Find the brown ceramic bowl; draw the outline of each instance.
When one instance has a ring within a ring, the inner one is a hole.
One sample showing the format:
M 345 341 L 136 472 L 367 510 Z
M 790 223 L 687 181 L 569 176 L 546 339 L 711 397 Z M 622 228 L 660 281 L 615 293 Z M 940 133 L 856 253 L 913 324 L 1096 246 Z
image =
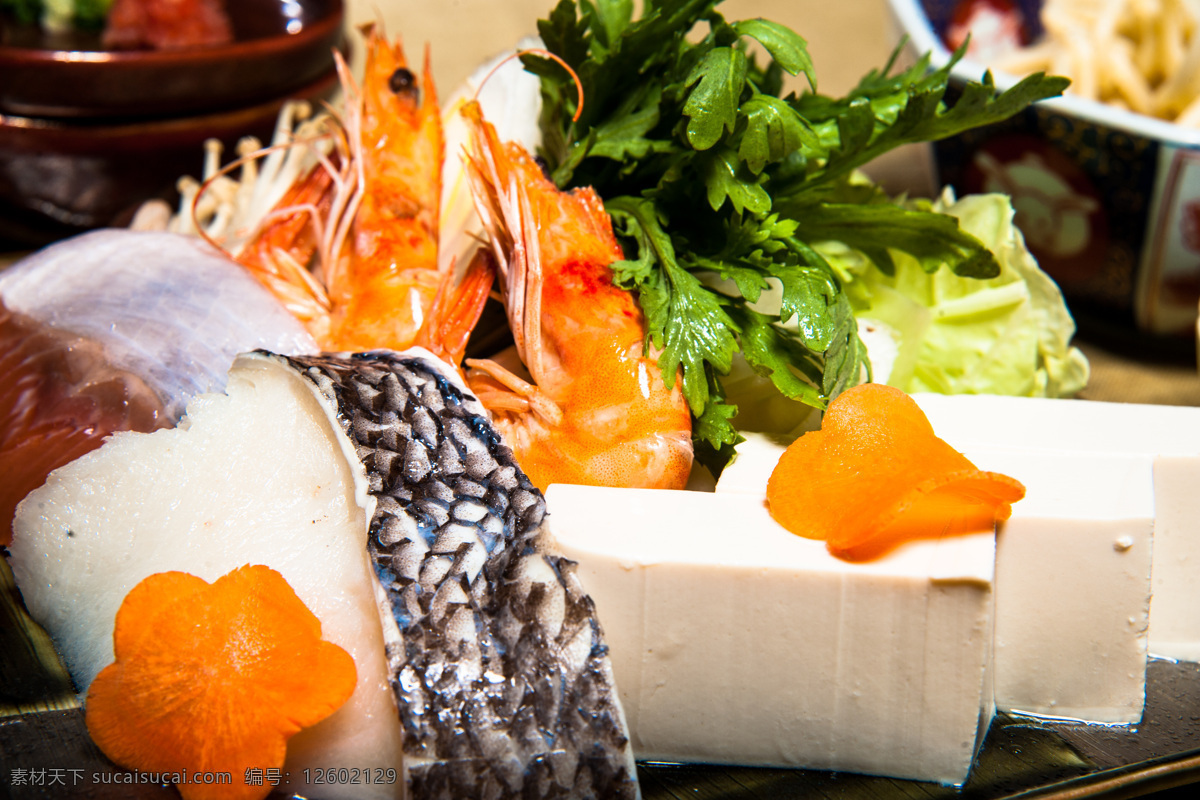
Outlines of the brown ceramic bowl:
M 141 202 L 157 197 L 176 203 L 175 183 L 181 175 L 201 176 L 204 159 L 204 142 L 211 137 L 224 142 L 227 161 L 240 137 L 254 135 L 264 142 L 269 142 L 281 107 L 288 97 L 318 102 L 332 98 L 338 87 L 336 74 L 332 69 L 296 91 L 250 107 L 185 117 L 131 121 L 53 120 L 0 114 L 0 250 L 29 249 L 97 227 L 126 225 Z
M 169 51 L 103 51 L 98 32 L 51 36 L 34 26 L 19 26 L 10 20 L 0 21 L 0 113 L 43 118 L 145 118 L 200 114 L 263 103 L 306 86 L 329 72 L 333 64 L 332 49 L 343 46 L 344 0 L 232 0 L 226 4 L 236 40 L 230 44 Z

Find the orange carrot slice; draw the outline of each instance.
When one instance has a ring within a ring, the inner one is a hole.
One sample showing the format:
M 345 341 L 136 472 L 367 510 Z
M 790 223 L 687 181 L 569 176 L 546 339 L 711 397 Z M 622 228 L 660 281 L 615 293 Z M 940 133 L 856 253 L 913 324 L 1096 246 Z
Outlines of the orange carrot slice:
M 920 407 L 905 392 L 882 384 L 866 384 L 844 391 L 827 409 L 820 430 L 800 436 L 782 455 L 768 483 L 767 497 L 771 514 L 787 530 L 802 537 L 825 540 L 832 554 L 851 560 L 871 559 L 907 540 L 986 530 L 1010 516 L 1012 503 L 1024 497 L 1024 485 L 1006 475 L 978 470 L 967 458 L 936 436 Z
M 321 624 L 277 571 L 247 564 L 210 583 L 182 571 L 153 574 L 129 591 L 117 613 L 114 634 L 115 663 L 103 669 L 88 689 L 85 722 L 95 743 L 113 761 L 132 770 L 172 773 L 225 772 L 233 780 L 225 785 L 182 783 L 177 787 L 185 800 L 264 798 L 273 787 L 245 785 L 246 770 L 282 767 L 289 737 L 329 716 L 349 698 L 357 682 L 354 661 L 344 649 L 321 639 Z

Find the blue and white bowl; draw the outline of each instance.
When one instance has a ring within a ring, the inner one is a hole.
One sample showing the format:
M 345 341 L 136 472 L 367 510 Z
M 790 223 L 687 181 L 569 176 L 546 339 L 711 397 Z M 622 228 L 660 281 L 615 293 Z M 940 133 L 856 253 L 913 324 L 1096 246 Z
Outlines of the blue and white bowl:
M 1134 330 L 1160 337 L 1195 337 L 1200 289 L 1200 131 L 1078 97 L 1068 95 L 1039 103 L 1015 118 L 937 143 L 933 148 L 939 183 L 951 185 L 960 194 L 1002 190 L 1012 196 L 1019 226 L 1042 267 L 1059 283 L 1081 328 L 1113 332 Z M 943 39 L 964 5 L 979 0 L 888 0 L 895 22 L 908 39 L 910 55 L 930 52 L 933 67 L 944 66 L 952 56 Z M 1042 0 L 1014 0 L 1024 40 L 1035 41 L 1042 32 L 1038 16 Z M 967 58 L 957 64 L 952 73 L 952 86 L 980 80 L 989 66 Z M 1006 90 L 1022 77 L 994 71 L 996 87 Z

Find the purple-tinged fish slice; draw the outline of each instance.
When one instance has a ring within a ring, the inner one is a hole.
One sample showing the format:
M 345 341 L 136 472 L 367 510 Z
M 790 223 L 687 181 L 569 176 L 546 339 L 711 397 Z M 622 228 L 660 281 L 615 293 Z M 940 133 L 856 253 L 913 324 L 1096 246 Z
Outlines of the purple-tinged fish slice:
M 100 343 L 111 365 L 139 377 L 161 395 L 168 417 L 178 420 L 191 396 L 207 391 L 220 391 L 235 355 L 258 348 L 289 354 L 317 353 L 318 347 L 304 328 L 252 275 L 232 260 L 197 237 L 171 233 L 106 229 L 73 237 L 33 253 L 0 273 L 0 298 L 7 308 L 46 325 Z

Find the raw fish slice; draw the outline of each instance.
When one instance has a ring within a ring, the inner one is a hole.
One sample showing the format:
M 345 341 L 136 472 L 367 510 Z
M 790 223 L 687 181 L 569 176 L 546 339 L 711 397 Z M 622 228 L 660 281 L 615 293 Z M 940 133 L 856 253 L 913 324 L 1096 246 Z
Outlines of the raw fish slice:
M 109 366 L 98 343 L 45 326 L 23 315 L 12 313 L 0 303 L 0 430 L 0 498 L 0 546 L 11 542 L 11 522 L 16 505 L 27 493 L 41 485 L 50 471 L 99 446 L 104 436 L 116 430 L 150 431 L 168 425 L 158 395 L 136 376 Z
M 383 629 L 388 643 L 389 672 L 404 728 L 405 766 L 411 797 L 529 797 L 616 798 L 637 796 L 636 769 L 594 605 L 575 577 L 575 563 L 540 550 L 545 500 L 520 469 L 478 403 L 444 364 L 380 351 L 346 358 L 319 356 L 287 359 L 324 392 L 368 471 L 369 487 L 378 504 L 370 526 L 369 550 L 387 599 Z
M 400 783 L 304 786 L 302 770 L 346 767 L 400 770 L 402 732 L 391 693 L 373 573 L 366 547 L 370 500 L 364 470 L 308 381 L 269 358 L 241 358 L 230 372 L 225 394 L 205 394 L 193 399 L 180 426 L 147 434 L 116 432 L 98 449 L 57 470 L 17 508 L 10 562 L 30 614 L 50 633 L 78 688 L 84 693 L 100 670 L 113 661 L 113 629 L 118 607 L 132 588 L 151 574 L 179 569 L 210 582 L 247 563 L 275 568 L 320 621 L 324 637 L 351 653 L 359 676 L 355 691 L 346 705 L 324 721 L 294 736 L 289 745 L 290 790 L 324 798 L 392 798 L 400 796 Z
M 303 770 L 339 765 L 403 767 L 396 786 L 313 786 L 320 797 L 370 797 L 386 790 L 421 797 L 636 797 L 636 772 L 607 654 L 591 602 L 575 580 L 573 563 L 539 551 L 544 502 L 451 369 L 431 358 L 375 353 L 286 359 L 261 353 L 238 358 L 226 393 L 196 398 L 180 428 L 147 434 L 116 434 L 100 449 L 53 473 L 18 509 L 12 565 L 31 612 L 50 632 L 82 687 L 110 660 L 113 617 L 126 591 L 149 573 L 181 568 L 208 581 L 244 563 L 261 563 L 279 570 L 321 622 L 327 638 L 353 653 L 361 682 L 347 707 L 291 741 L 287 766 L 294 783 Z
M 10 542 L 13 509 L 27 492 L 41 485 L 49 471 L 97 447 L 105 436 L 116 430 L 148 431 L 175 423 L 189 398 L 200 392 L 220 390 L 235 354 L 259 347 L 298 353 L 316 352 L 316 345 L 301 325 L 241 268 L 197 239 L 173 234 L 107 230 L 85 234 L 43 249 L 0 274 L 0 476 L 0 545 Z
M 317 352 L 315 343 L 300 324 L 241 267 L 196 237 L 170 233 L 109 229 L 80 235 L 40 250 L 0 273 L 0 299 L 8 308 L 44 324 L 100 343 L 111 366 L 140 377 L 162 398 L 168 419 L 177 420 L 191 397 L 205 391 L 220 391 L 234 356 L 258 348 L 290 354 Z

